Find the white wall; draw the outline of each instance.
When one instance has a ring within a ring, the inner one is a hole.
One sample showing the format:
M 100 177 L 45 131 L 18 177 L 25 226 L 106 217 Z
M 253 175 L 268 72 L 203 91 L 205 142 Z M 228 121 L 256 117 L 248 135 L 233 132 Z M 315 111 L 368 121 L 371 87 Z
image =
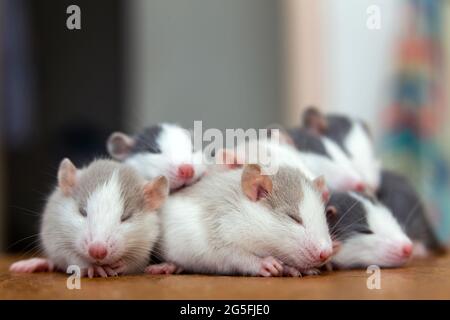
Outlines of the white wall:
M 194 120 L 204 120 L 204 127 L 230 128 L 239 127 L 258 127 L 279 121 L 281 116 L 280 105 L 278 22 L 278 2 L 269 0 L 135 0 L 130 2 L 128 17 L 130 22 L 126 32 L 128 55 L 126 60 L 128 92 L 127 98 L 129 130 L 160 121 L 174 121 L 191 128 Z
M 350 113 L 369 121 L 376 132 L 378 128 L 379 114 L 381 108 L 386 106 L 389 93 L 389 86 L 391 78 L 392 62 L 391 58 L 395 48 L 392 45 L 399 33 L 401 0 L 348 0 L 340 1 L 326 0 L 324 10 L 325 18 L 323 22 L 327 36 L 325 40 L 325 64 L 329 66 L 326 77 L 329 78 L 329 85 L 326 96 L 326 103 L 334 110 Z M 371 30 L 365 25 L 368 17 L 366 10 L 370 5 L 377 5 L 381 10 L 381 30 Z

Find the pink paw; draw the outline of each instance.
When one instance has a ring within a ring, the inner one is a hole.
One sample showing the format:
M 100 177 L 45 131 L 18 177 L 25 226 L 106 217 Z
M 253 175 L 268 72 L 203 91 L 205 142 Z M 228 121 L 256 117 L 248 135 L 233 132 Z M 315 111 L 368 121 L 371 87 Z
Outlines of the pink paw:
M 313 268 L 306 270 L 302 271 L 302 274 L 307 275 L 313 276 L 314 275 L 320 275 L 321 271 L 319 269 L 315 268 Z
M 145 273 L 154 274 L 177 274 L 179 273 L 183 270 L 175 265 L 176 264 L 170 263 L 159 263 L 161 264 L 150 265 L 145 269 Z
M 281 262 L 274 258 L 270 256 L 263 259 L 262 260 L 260 269 L 259 274 L 261 276 L 267 277 L 274 276 L 281 276 L 283 273 L 283 266 Z
M 50 260 L 42 258 L 30 258 L 32 259 L 21 260 L 16 262 L 11 265 L 9 269 L 11 272 L 20 273 L 46 272 L 50 272 L 54 270 L 54 265 Z
M 126 266 L 124 262 L 120 260 L 115 263 L 110 265 L 101 265 L 103 266 L 96 265 L 92 265 L 87 268 L 87 276 L 90 278 L 99 277 L 103 277 L 103 278 L 119 276 L 121 274 L 126 270 Z

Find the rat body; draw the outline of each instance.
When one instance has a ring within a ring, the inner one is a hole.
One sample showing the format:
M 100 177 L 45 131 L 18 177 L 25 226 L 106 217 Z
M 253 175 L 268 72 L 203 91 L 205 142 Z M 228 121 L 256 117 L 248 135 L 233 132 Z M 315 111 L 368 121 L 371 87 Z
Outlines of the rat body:
M 396 218 L 405 229 L 406 234 L 415 242 L 413 254 L 416 256 L 422 256 L 426 255 L 430 252 L 434 252 L 439 253 L 445 251 L 444 247 L 437 238 L 427 216 L 424 205 L 416 191 L 406 177 L 388 170 L 383 170 L 381 177 L 381 184 L 377 194 L 379 200 L 387 207 L 391 210 Z
M 206 171 L 206 167 L 203 163 L 203 155 L 201 151 L 195 151 L 193 147 L 191 136 L 189 131 L 177 125 L 168 123 L 162 123 L 146 128 L 134 136 L 129 136 L 120 132 L 116 132 L 111 135 L 107 142 L 107 148 L 110 155 L 117 160 L 122 161 L 136 169 L 144 178 L 150 180 L 158 176 L 163 175 L 167 177 L 169 181 L 171 190 L 175 190 L 194 183 L 200 179 Z
M 162 205 L 168 193 L 168 183 L 166 177 L 160 177 L 150 182 L 145 181 L 133 168 L 108 160 L 98 160 L 81 169 L 77 169 L 67 158 L 61 162 L 58 174 L 58 185 L 49 198 L 44 210 L 40 232 L 40 236 L 46 259 L 32 259 L 20 261 L 13 264 L 10 269 L 14 272 L 52 271 L 54 268 L 65 272 L 69 265 L 78 265 L 83 274 L 92 277 L 96 275 L 105 277 L 120 274 L 142 272 L 148 263 L 149 257 L 160 231 L 159 220 L 156 210 Z
M 376 265 L 382 267 L 396 267 L 404 265 L 410 258 L 412 251 L 412 242 L 403 230 L 391 211 L 378 201 L 363 194 L 354 192 L 335 192 L 331 196 L 327 206 L 327 218 L 333 239 L 340 243 L 340 248 L 331 260 L 332 265 L 341 268 L 366 267 L 370 265 Z
M 223 171 L 208 175 L 196 184 L 171 196 L 161 211 L 162 237 L 159 246 L 164 264 L 148 266 L 147 273 L 172 273 L 178 267 L 189 272 L 221 274 L 227 275 L 276 276 L 284 275 L 297 276 L 301 273 L 314 272 L 314 268 L 325 263 L 332 253 L 332 244 L 328 231 L 320 189 L 321 181 L 311 182 L 297 169 L 282 165 L 274 175 L 263 175 L 259 165 L 253 164 L 240 169 Z

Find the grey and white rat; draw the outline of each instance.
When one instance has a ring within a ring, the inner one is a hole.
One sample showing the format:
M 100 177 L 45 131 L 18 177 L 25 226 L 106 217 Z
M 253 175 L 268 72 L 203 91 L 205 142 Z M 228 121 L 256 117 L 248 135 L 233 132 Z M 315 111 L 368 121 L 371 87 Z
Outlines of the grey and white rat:
M 331 140 L 338 146 L 347 160 L 343 159 L 345 166 L 347 161 L 350 161 L 351 165 L 360 176 L 365 188 L 372 191 L 376 191 L 379 187 L 381 174 L 381 163 L 376 155 L 374 143 L 368 125 L 362 120 L 338 114 L 322 114 L 316 107 L 308 107 L 303 114 L 303 128 L 319 137 Z M 339 163 L 341 159 L 334 159 Z
M 425 210 L 425 207 L 420 197 L 408 179 L 401 175 L 389 170 L 383 170 L 381 174 L 381 184 L 377 194 L 379 200 L 392 211 L 395 217 L 404 228 L 406 233 L 414 242 L 414 249 L 413 254 L 416 256 L 422 256 L 426 255 L 430 252 L 441 253 L 446 251 L 444 245 L 440 243 L 429 220 Z
M 382 267 L 396 267 L 401 266 L 408 262 L 413 250 L 412 243 L 390 210 L 374 198 L 362 193 L 350 192 L 336 192 L 331 194 L 326 211 L 330 230 L 333 240 L 340 243 L 339 249 L 331 260 L 331 264 L 338 268 L 345 268 L 366 267 L 370 265 L 376 265 Z
M 58 173 L 58 185 L 49 198 L 44 210 L 40 231 L 40 237 L 46 258 L 35 258 L 16 262 L 9 268 L 13 272 L 30 272 L 60 270 L 65 271 L 69 265 L 78 265 L 85 276 L 109 276 L 142 272 L 148 263 L 150 253 L 159 235 L 160 227 L 156 210 L 164 203 L 169 191 L 167 178 L 161 176 L 149 182 L 144 179 L 131 167 L 109 160 L 96 160 L 85 168 L 77 169 L 70 160 L 64 159 L 60 165 Z
M 107 142 L 107 149 L 110 155 L 115 159 L 123 162 L 133 167 L 144 177 L 150 180 L 158 176 L 163 175 L 168 178 L 171 190 L 175 190 L 187 185 L 194 183 L 200 179 L 206 171 L 206 167 L 203 163 L 203 155 L 201 150 L 194 150 L 191 135 L 189 131 L 175 124 L 166 123 L 162 123 L 146 128 L 134 136 L 130 136 L 124 133 L 119 132 L 115 132 L 111 134 Z
M 162 227 L 162 237 L 158 247 L 164 264 L 149 266 L 146 271 L 150 273 L 171 273 L 180 268 L 188 272 L 230 275 L 234 274 L 256 276 L 297 276 L 303 273 L 315 273 L 315 268 L 325 263 L 332 255 L 332 242 L 329 234 L 321 192 L 324 183 L 321 177 L 313 182 L 308 179 L 297 169 L 287 166 L 281 166 L 275 174 L 266 176 L 258 164 L 251 164 L 235 170 L 220 171 L 210 174 L 194 185 L 184 189 L 170 197 L 160 212 Z

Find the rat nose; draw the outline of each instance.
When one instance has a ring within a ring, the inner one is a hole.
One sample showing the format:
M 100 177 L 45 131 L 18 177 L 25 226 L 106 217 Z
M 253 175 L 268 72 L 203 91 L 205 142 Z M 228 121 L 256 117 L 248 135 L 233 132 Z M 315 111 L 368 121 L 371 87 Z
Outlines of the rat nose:
M 105 258 L 107 256 L 108 252 L 106 246 L 100 243 L 94 243 L 89 246 L 88 252 L 91 257 L 97 260 L 101 260 Z
M 187 164 L 183 164 L 178 167 L 178 176 L 183 179 L 189 179 L 193 177 L 194 175 L 194 169 L 192 165 Z
M 332 254 L 332 250 L 324 249 L 326 250 L 321 250 L 319 256 L 319 260 L 323 262 L 327 260 Z
M 411 256 L 413 248 L 411 244 L 407 244 L 402 247 L 402 253 L 404 257 L 408 257 Z
M 365 191 L 366 187 L 364 183 L 360 182 L 356 183 L 356 184 L 354 188 L 355 188 L 355 191 L 361 192 Z

